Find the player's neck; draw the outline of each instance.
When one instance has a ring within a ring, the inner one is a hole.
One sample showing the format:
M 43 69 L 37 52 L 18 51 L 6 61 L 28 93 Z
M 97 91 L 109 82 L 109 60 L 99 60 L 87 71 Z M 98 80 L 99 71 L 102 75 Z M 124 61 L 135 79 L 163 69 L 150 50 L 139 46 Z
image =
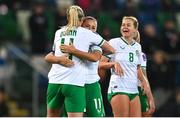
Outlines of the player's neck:
M 128 44 L 132 44 L 133 42 L 133 38 L 131 37 L 123 37 L 126 41 Z

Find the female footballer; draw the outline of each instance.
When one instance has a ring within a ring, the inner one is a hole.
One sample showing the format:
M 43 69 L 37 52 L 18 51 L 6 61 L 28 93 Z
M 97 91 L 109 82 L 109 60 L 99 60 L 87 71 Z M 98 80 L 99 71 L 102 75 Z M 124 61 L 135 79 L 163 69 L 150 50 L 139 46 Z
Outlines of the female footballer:
M 119 75 L 116 73 L 114 69 L 112 69 L 111 74 L 111 76 L 108 91 L 108 98 L 112 107 L 113 113 L 115 117 L 137 117 L 141 116 L 141 109 L 140 102 L 138 94 L 138 77 L 141 81 L 143 89 L 144 87 L 144 92 L 147 93 L 149 92 L 149 88 L 146 80 L 145 77 L 142 72 L 140 65 L 140 63 L 141 45 L 138 43 L 133 39 L 134 35 L 137 31 L 138 27 L 138 22 L 136 18 L 135 17 L 127 16 L 123 17 L 123 18 L 120 30 L 122 35 L 122 37 L 115 38 L 110 40 L 109 42 L 112 47 L 116 50 L 115 54 L 111 55 L 110 57 L 110 61 L 114 62 L 118 62 L 123 70 L 123 71 L 124 72 Z M 99 68 L 107 68 L 112 67 L 111 63 L 107 63 L 108 59 L 102 59 L 102 61 L 107 61 L 105 62 L 101 62 L 99 66 Z

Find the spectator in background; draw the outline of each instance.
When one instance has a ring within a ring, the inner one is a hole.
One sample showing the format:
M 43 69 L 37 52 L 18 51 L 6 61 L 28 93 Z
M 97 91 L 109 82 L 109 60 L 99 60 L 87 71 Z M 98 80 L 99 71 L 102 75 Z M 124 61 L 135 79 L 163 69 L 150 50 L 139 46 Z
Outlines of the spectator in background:
M 140 5 L 142 6 L 140 6 L 142 10 L 147 12 L 148 13 L 157 13 L 158 9 L 159 11 L 160 5 L 160 0 L 140 0 Z
M 111 36 L 111 32 L 109 28 L 108 27 L 104 27 L 106 28 L 103 28 L 102 32 L 102 36 L 108 41 L 110 40 Z
M 126 0 L 125 4 L 125 8 L 124 8 L 122 13 L 124 17 L 125 14 L 127 17 L 127 15 L 132 16 L 137 16 L 138 5 L 137 1 L 133 0 Z
M 6 1 L 4 4 L 3 1 L 0 0 L 0 39 L 2 43 L 3 41 L 1 40 L 15 40 L 17 37 L 18 32 L 17 31 L 17 26 L 16 17 L 14 11 L 13 11 L 10 9 L 9 8 L 6 4 Z
M 156 105 L 156 110 L 154 114 L 154 116 L 157 116 L 157 113 L 160 113 L 160 109 L 168 100 L 170 96 L 171 98 L 172 90 L 173 90 L 175 86 L 174 85 L 175 81 L 174 72 L 173 68 L 168 59 L 166 53 L 161 50 L 157 50 L 153 52 L 152 58 L 149 62 L 147 68 L 148 66 L 147 70 L 149 78 L 149 82 L 150 82 Z
M 73 5 L 74 1 L 75 0 L 56 0 L 57 7 L 55 13 L 55 31 L 59 29 L 61 26 L 65 26 L 67 23 L 66 11 L 69 6 Z
M 120 1 L 116 0 L 111 0 L 113 1 L 107 0 L 101 0 L 101 5 L 103 11 L 114 11 L 112 10 L 116 9 L 118 3 L 119 7 L 120 10 L 121 6 L 123 6 L 123 3 L 122 5 L 120 4 L 124 2 L 124 0 L 118 0 Z M 121 1 L 122 1 L 122 2 L 121 3 Z M 99 0 L 99 1 L 100 1 L 100 0 Z
M 180 89 L 180 61 L 177 60 L 176 62 L 176 66 L 175 77 L 176 87 L 177 85 Z
M 115 0 L 115 4 L 118 10 L 121 11 L 123 10 L 121 9 L 124 9 L 125 4 L 126 0 Z
M 170 98 L 168 100 L 159 110 L 160 111 L 156 113 L 155 116 L 158 117 L 179 117 L 180 115 L 180 88 L 177 88 Z
M 0 117 L 8 117 L 9 115 L 9 110 L 6 99 L 6 95 L 5 91 L 3 87 L 0 87 Z
M 89 12 L 91 8 L 90 6 L 91 2 L 90 0 L 82 0 L 84 1 L 80 0 L 76 0 L 77 3 L 85 12 Z
M 175 1 L 173 5 L 174 7 L 175 5 L 175 12 L 176 10 L 179 11 L 180 9 L 180 0 L 173 0 Z
M 40 2 L 35 2 L 33 6 L 32 14 L 29 19 L 29 25 L 31 38 L 30 43 L 32 56 L 31 59 L 32 65 L 38 70 L 45 73 L 46 72 L 45 68 L 46 70 L 48 67 L 47 63 L 43 60 L 43 56 L 49 48 L 48 47 L 48 37 L 47 33 L 48 27 L 48 19 L 46 15 L 45 16 L 44 3 Z M 44 90 L 44 86 L 45 88 L 47 85 L 47 80 L 40 74 L 35 71 L 37 70 L 34 70 L 33 73 L 33 75 L 36 75 L 36 79 L 38 79 L 39 85 L 39 91 L 38 91 L 40 95 L 39 97 L 41 97 L 41 96 L 40 92 Z
M 55 26 L 54 30 L 57 31 L 55 30 L 60 29 L 58 28 L 65 25 L 66 24 L 67 24 L 66 12 L 66 8 L 60 7 L 62 8 L 57 9 L 56 13 L 55 14 Z
M 166 21 L 165 22 L 164 27 L 162 32 L 163 36 L 163 40 L 164 44 L 163 47 L 164 51 L 165 51 L 170 54 L 173 54 L 178 53 L 178 48 L 180 45 L 180 43 L 176 29 L 176 28 L 175 24 L 176 25 L 173 20 L 168 20 Z
M 160 49 L 161 49 L 162 45 L 161 42 L 162 42 L 160 38 L 161 37 L 157 37 L 160 35 L 157 35 L 157 31 L 156 30 L 155 25 L 151 24 L 146 24 L 144 27 L 143 36 L 142 34 L 143 39 L 141 43 L 142 45 L 143 52 L 145 52 L 147 54 L 152 54 L 155 50 Z
M 56 3 L 58 8 L 62 7 L 66 7 L 67 8 L 72 5 L 74 4 L 74 0 L 56 0 Z
M 174 5 L 174 0 L 161 0 L 161 6 L 163 11 L 172 12 L 173 12 L 174 8 L 175 8 Z
M 93 6 L 91 6 L 92 8 L 91 11 L 92 9 L 92 13 L 97 13 L 97 12 L 102 10 L 102 0 L 91 0 L 91 4 L 92 2 Z M 111 0 L 111 5 L 113 3 Z M 108 3 L 107 0 L 106 2 Z
M 169 62 L 168 62 L 166 53 L 160 50 L 158 50 L 154 52 L 153 56 L 153 60 L 150 64 L 149 62 L 148 70 L 149 80 L 151 84 L 152 89 L 154 90 L 158 88 L 168 89 L 172 89 L 172 88 L 174 85 L 174 80 L 172 68 Z
M 33 54 L 41 54 L 45 53 L 47 44 L 47 34 L 48 20 L 46 16 L 45 15 L 44 11 L 44 7 L 43 3 L 37 2 L 39 3 L 35 3 L 33 7 L 33 12 L 29 20 L 29 25 L 31 36 L 31 49 Z
M 118 24 L 114 19 L 112 13 L 106 12 L 100 12 L 98 15 L 98 20 L 97 18 L 98 22 L 98 27 L 99 25 L 98 30 L 98 31 L 101 35 L 102 33 L 103 39 L 104 37 L 107 41 L 108 40 L 112 37 L 118 36 L 119 34 L 118 28 Z M 107 20 L 104 20 L 105 19 Z

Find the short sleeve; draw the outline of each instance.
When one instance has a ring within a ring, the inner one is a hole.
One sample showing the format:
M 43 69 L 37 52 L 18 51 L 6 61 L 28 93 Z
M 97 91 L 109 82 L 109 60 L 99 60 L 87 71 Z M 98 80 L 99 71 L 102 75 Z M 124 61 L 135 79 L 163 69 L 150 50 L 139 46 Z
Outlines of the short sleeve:
M 139 52 L 136 52 L 138 56 L 138 65 L 141 65 L 141 59 L 142 49 L 140 44 L 137 50 Z
M 114 39 L 112 39 L 108 41 L 109 45 L 111 45 L 116 51 L 116 40 Z M 115 55 L 116 54 L 110 54 L 105 56 L 108 58 L 110 59 L 108 60 L 114 61 Z
M 146 67 L 147 63 L 147 58 L 145 54 L 143 53 L 141 53 L 141 67 Z
M 89 35 L 89 37 L 91 40 L 92 45 L 96 45 L 101 47 L 105 42 L 105 41 L 99 34 L 95 33 L 92 32 L 92 35 Z

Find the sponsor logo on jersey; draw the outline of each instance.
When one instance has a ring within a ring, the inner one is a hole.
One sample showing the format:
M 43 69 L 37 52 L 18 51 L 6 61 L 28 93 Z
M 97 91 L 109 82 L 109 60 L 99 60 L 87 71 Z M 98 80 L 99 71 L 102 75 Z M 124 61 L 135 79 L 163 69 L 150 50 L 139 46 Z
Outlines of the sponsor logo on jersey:
M 125 47 L 122 47 L 120 46 L 121 49 L 125 49 Z

